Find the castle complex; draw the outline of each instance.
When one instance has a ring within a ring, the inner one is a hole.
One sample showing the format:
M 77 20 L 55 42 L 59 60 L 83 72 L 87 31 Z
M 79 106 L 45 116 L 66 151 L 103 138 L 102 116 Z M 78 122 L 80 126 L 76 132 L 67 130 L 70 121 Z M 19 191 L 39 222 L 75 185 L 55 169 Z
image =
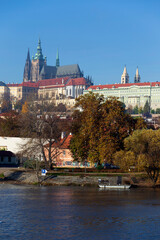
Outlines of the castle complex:
M 121 76 L 121 83 L 119 84 L 93 85 L 90 79 L 83 76 L 83 73 L 77 63 L 70 65 L 60 66 L 60 62 L 58 50 L 56 57 L 55 66 L 47 66 L 47 58 L 43 57 L 41 45 L 41 41 L 39 39 L 36 54 L 30 60 L 30 54 L 28 49 L 27 57 L 24 68 L 23 81 L 21 84 L 6 84 L 0 81 L 0 95 L 2 96 L 6 95 L 10 96 L 13 104 L 20 100 L 28 99 L 30 95 L 35 95 L 37 100 L 44 99 L 49 101 L 53 101 L 57 105 L 62 103 L 71 107 L 74 105 L 76 98 L 91 91 L 95 93 L 103 94 L 105 98 L 116 97 L 125 104 L 126 108 L 138 106 L 143 108 L 147 100 L 150 105 L 151 109 L 155 110 L 160 107 L 160 82 L 145 82 L 141 83 L 141 80 L 138 67 L 137 67 L 133 82 L 134 83 L 129 83 L 129 73 L 128 75 L 126 65 Z
M 68 106 L 68 107 L 72 107 L 75 103 L 75 98 L 83 94 L 83 91 L 89 87 L 92 83 L 90 79 L 83 77 L 83 74 L 78 65 L 79 64 L 74 64 L 70 65 L 60 66 L 59 54 L 57 50 L 56 62 L 56 66 L 47 66 L 47 58 L 43 57 L 40 39 L 38 42 L 37 51 L 35 55 L 30 60 L 30 54 L 28 49 L 27 57 L 24 68 L 23 81 L 21 84 L 6 84 L 0 81 L 0 97 L 6 96 L 10 96 L 11 101 L 14 109 L 14 104 L 18 101 L 29 99 L 31 95 L 35 95 L 36 101 L 43 99 L 52 102 L 56 105 L 62 103 Z

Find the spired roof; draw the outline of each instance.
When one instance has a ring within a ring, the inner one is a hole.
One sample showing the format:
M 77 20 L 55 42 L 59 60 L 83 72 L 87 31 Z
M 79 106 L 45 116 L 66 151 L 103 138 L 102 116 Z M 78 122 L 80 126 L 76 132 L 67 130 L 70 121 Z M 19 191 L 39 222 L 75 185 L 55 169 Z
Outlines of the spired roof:
M 43 57 L 41 45 L 41 42 L 39 38 L 37 49 L 37 53 L 35 54 L 35 58 L 33 58 L 34 60 L 39 59 L 40 60 L 44 60 Z
M 7 86 L 4 82 L 0 81 L 0 86 L 2 86 L 7 87 Z
M 122 76 L 128 76 L 127 70 L 125 65 L 124 70 Z
M 60 66 L 59 55 L 59 51 L 57 49 L 56 62 L 56 67 L 59 67 Z
M 136 73 L 136 77 L 140 76 L 139 75 L 139 70 L 137 65 Z
M 67 76 L 77 74 L 81 74 L 80 69 L 78 65 L 79 64 L 73 64 L 71 65 L 67 65 L 58 67 L 57 70 L 57 77 L 59 77 L 63 75 L 69 75 Z

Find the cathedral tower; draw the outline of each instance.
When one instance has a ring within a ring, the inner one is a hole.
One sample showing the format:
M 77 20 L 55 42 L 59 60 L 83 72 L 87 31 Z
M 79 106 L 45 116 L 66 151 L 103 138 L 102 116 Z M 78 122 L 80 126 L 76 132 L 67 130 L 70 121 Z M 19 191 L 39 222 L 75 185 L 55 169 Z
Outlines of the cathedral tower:
M 30 76 L 31 72 L 31 64 L 30 57 L 29 48 L 28 50 L 27 57 L 24 69 L 23 80 L 23 82 L 27 82 L 30 80 L 31 74 Z
M 42 52 L 41 43 L 40 39 L 39 38 L 37 49 L 37 54 L 36 52 L 35 57 L 32 57 L 31 72 L 31 81 L 33 82 L 37 82 L 40 78 L 39 76 L 42 69 L 42 67 L 46 65 L 46 57 L 44 60 Z
M 121 77 L 121 84 L 129 83 L 129 76 L 127 72 L 126 66 L 125 65 L 123 73 Z
M 134 79 L 134 83 L 139 83 L 140 81 L 140 77 L 138 68 L 137 66 L 136 73 Z

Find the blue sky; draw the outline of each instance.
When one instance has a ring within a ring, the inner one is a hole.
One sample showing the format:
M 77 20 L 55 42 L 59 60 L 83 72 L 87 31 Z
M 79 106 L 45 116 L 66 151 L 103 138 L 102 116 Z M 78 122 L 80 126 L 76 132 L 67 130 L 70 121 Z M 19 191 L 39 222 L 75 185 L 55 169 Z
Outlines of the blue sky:
M 13 0 L 0 1 L 0 77 L 0 81 L 7 83 L 13 83 L 22 82 L 24 66 L 27 54 L 27 50 L 29 47 L 31 56 L 35 54 L 39 36 L 41 40 L 43 55 L 47 57 L 47 61 L 48 65 L 55 65 L 55 61 L 57 49 L 59 49 L 61 65 L 73 64 L 78 63 L 80 67 L 86 75 L 92 76 L 95 84 L 119 83 L 125 63 L 130 77 L 130 82 L 133 82 L 134 76 L 138 64 L 142 82 L 153 81 L 160 81 L 160 1 L 156 0 L 95 0 L 60 0 L 56 1 L 52 0 Z

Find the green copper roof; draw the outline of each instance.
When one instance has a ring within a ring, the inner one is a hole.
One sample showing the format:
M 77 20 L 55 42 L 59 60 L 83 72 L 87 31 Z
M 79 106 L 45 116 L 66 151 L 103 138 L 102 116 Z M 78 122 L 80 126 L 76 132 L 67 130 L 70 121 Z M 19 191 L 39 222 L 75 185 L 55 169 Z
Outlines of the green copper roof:
M 59 52 L 57 48 L 56 62 L 56 67 L 59 67 L 60 65 L 59 56 Z
M 39 38 L 37 49 L 37 53 L 35 55 L 34 60 L 39 59 L 39 60 L 43 60 L 43 56 L 41 46 L 41 42 Z

